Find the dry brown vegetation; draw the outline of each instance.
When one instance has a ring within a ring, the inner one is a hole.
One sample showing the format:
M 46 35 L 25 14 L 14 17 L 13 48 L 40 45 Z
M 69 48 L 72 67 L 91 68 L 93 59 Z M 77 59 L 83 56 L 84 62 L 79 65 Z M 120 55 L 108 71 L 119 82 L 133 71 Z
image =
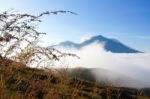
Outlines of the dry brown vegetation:
M 144 99 L 149 99 L 144 96 L 142 91 L 139 92 L 138 90 L 134 89 L 120 88 L 112 87 L 104 85 L 99 85 L 95 82 L 86 81 L 80 78 L 67 76 L 65 71 L 61 71 L 57 70 L 57 72 L 51 69 L 39 69 L 36 67 L 41 67 L 45 62 L 48 63 L 52 61 L 59 61 L 60 58 L 68 56 L 78 57 L 76 55 L 68 53 L 63 53 L 53 48 L 48 48 L 39 46 L 37 42 L 41 34 L 46 34 L 41 32 L 37 31 L 36 24 L 41 21 L 40 19 L 43 15 L 63 13 L 77 14 L 69 11 L 63 11 L 45 12 L 38 15 L 37 16 L 24 13 L 25 14 L 16 13 L 12 11 L 7 11 L 0 13 L 0 99 L 88 99 Z M 30 68 L 33 64 L 35 68 Z
M 19 64 L 18 63 L 10 62 L 7 60 L 7 64 L 3 65 L 5 67 L 1 67 L 0 74 L 0 90 L 1 88 L 0 95 L 0 99 L 149 99 L 148 96 L 144 95 L 144 91 L 130 88 L 120 88 L 107 85 L 99 85 L 98 83 L 94 82 L 86 81 L 86 80 L 74 77 L 68 77 L 64 71 L 55 72 L 50 69 L 41 69 L 31 68 L 23 66 L 15 67 Z M 9 62 L 9 66 L 8 63 L 8 61 Z

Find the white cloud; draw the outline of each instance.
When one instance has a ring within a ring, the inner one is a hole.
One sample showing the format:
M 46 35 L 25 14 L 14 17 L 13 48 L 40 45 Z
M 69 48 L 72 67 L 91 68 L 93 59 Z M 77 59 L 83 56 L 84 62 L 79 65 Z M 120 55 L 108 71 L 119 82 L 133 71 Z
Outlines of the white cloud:
M 83 42 L 91 38 L 93 36 L 91 35 L 86 35 L 82 37 L 80 42 Z
M 73 53 L 77 54 L 80 58 L 81 59 L 71 58 L 69 57 L 63 60 L 62 59 L 61 65 L 64 64 L 64 66 L 73 67 L 77 67 L 94 68 L 102 68 L 106 70 L 120 74 L 125 76 L 128 77 L 135 79 L 138 81 L 144 82 L 146 87 L 150 87 L 150 78 L 148 77 L 150 74 L 150 53 L 144 53 L 126 54 L 127 53 L 122 54 L 116 53 L 107 52 L 102 48 L 104 48 L 103 45 L 102 45 L 95 43 L 93 44 L 85 47 L 79 50 L 75 49 L 61 49 L 59 50 Z M 95 72 L 94 70 L 94 74 L 95 74 L 98 79 L 99 77 L 99 72 L 97 71 Z M 108 78 L 109 78 L 107 74 L 105 74 L 107 79 Z M 131 85 L 134 87 L 136 86 Z M 147 84 L 149 85 L 146 85 Z

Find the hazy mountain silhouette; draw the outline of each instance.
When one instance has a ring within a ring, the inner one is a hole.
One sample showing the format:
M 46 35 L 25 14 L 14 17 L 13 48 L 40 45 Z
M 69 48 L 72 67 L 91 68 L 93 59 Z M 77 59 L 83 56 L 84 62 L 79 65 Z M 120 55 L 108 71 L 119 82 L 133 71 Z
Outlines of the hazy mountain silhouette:
M 77 43 L 75 43 L 71 41 L 66 41 L 62 42 L 57 45 L 53 45 L 56 47 L 62 47 L 71 48 L 75 48 L 79 49 L 89 45 L 95 42 L 102 44 L 103 42 L 104 46 L 104 48 L 107 52 L 108 51 L 115 53 L 139 53 L 140 51 L 134 49 L 129 47 L 129 46 L 126 45 L 122 43 L 115 39 L 106 38 L 106 37 L 99 35 L 98 36 L 94 36 L 87 40 L 79 44 Z

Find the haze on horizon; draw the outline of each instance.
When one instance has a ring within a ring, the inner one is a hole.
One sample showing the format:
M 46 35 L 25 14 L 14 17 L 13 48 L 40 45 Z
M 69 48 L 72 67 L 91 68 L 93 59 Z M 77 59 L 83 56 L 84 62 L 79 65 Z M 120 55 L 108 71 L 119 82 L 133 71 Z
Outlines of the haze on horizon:
M 95 42 L 93 43 L 88 45 L 83 47 L 84 48 L 78 49 L 73 47 L 67 48 L 69 47 L 58 47 L 59 50 L 63 52 L 72 53 L 73 53 L 80 57 L 80 59 L 73 57 L 67 57 L 63 59 L 62 58 L 59 62 L 55 62 L 55 66 L 56 65 L 54 68 L 78 68 L 82 68 L 84 69 L 89 68 L 91 73 L 93 74 L 97 81 L 101 81 L 102 79 L 115 82 L 115 81 L 119 81 L 121 82 L 120 85 L 122 86 L 138 88 L 146 87 L 150 87 L 150 80 L 148 76 L 149 74 L 150 76 L 150 65 L 149 67 L 150 61 L 150 53 L 113 53 L 104 49 L 104 46 L 105 44 L 97 42 Z

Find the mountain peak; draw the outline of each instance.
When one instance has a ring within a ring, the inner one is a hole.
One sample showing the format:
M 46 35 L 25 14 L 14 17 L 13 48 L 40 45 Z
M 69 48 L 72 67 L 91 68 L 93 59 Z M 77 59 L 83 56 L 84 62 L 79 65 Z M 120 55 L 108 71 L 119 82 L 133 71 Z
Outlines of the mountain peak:
M 101 35 L 96 35 L 98 36 L 94 36 L 89 39 L 90 40 L 94 40 L 97 41 L 95 40 L 100 41 L 107 40 L 107 38 Z
M 98 36 L 94 36 L 91 38 L 100 39 L 105 39 L 107 38 L 101 35 L 96 35 Z
M 57 46 L 70 48 L 74 47 L 72 48 L 76 48 L 79 49 L 89 45 L 95 42 L 99 43 L 97 44 L 102 44 L 103 42 L 104 46 L 104 48 L 107 52 L 108 51 L 115 53 L 138 53 L 141 51 L 138 51 L 127 46 L 119 41 L 115 39 L 110 39 L 105 37 L 101 35 L 96 35 L 98 36 L 94 36 L 87 40 L 79 44 L 69 41 L 62 42 L 55 46 Z
M 98 36 L 94 36 L 87 40 L 81 43 L 82 46 L 84 46 L 94 43 L 92 42 L 97 42 L 102 43 L 108 41 L 108 38 L 105 37 L 101 35 L 96 35 Z
M 80 48 L 79 45 L 80 44 L 77 44 L 71 41 L 66 41 L 62 42 L 55 46 L 61 47 L 65 47 L 69 48 L 72 47 L 76 48 Z

